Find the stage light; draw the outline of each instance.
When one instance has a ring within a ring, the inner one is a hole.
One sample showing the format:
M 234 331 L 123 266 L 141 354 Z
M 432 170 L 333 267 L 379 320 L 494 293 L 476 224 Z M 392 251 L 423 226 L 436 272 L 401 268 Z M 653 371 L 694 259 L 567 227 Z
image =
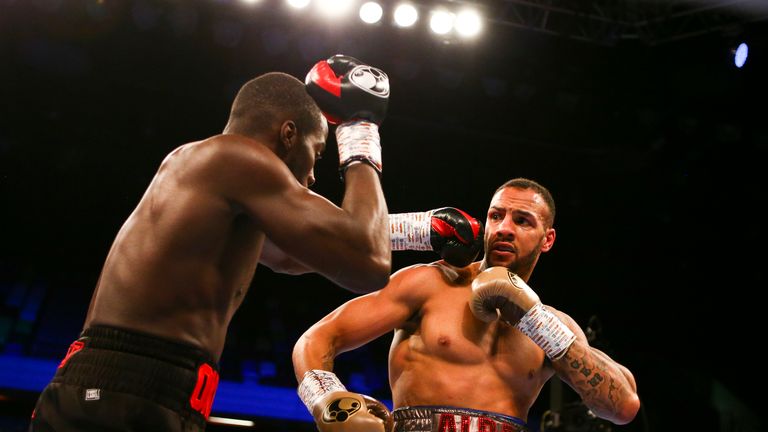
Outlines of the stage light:
M 383 10 L 381 6 L 377 3 L 373 2 L 367 2 L 361 6 L 359 13 L 361 20 L 368 24 L 372 24 L 377 22 L 381 19 L 383 14 Z
M 287 3 L 292 7 L 297 9 L 301 9 L 304 8 L 309 5 L 310 1 L 311 0 L 287 0 Z
M 414 6 L 408 3 L 404 3 L 397 6 L 395 10 L 394 15 L 395 22 L 398 26 L 403 27 L 409 27 L 413 25 L 417 21 L 418 17 L 418 12 Z
M 331 16 L 338 16 L 348 11 L 352 3 L 352 0 L 318 0 L 317 7 L 323 14 Z
M 455 15 L 452 13 L 445 10 L 437 10 L 432 13 L 430 20 L 430 27 L 435 34 L 444 35 L 448 33 L 452 30 L 454 25 Z
M 745 63 L 747 59 L 748 55 L 748 45 L 745 43 L 741 43 L 738 47 L 734 52 L 734 63 L 737 68 L 741 68 Z
M 470 9 L 466 9 L 459 12 L 456 18 L 456 30 L 461 36 L 470 37 L 477 35 L 480 31 L 482 27 L 481 17 L 477 11 Z

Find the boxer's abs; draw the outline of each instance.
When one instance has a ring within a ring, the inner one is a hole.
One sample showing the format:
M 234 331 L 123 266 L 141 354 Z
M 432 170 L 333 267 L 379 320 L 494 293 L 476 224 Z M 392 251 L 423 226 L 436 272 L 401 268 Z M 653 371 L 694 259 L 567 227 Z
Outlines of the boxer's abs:
M 505 382 L 501 376 L 488 365 L 453 364 L 434 359 L 423 359 L 417 363 L 390 365 L 393 400 L 395 407 L 410 406 L 444 405 L 493 411 L 526 419 L 529 408 L 541 388 L 537 382 L 521 386 Z

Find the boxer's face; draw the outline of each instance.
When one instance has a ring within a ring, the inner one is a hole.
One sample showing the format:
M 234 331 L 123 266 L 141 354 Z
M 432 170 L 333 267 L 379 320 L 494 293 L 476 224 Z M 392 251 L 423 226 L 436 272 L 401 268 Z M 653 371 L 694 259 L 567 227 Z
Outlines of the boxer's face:
M 533 190 L 508 187 L 499 191 L 493 197 L 488 212 L 485 228 L 485 260 L 489 266 L 503 266 L 518 274 L 527 274 L 534 266 L 541 252 L 550 251 L 555 238 L 555 230 L 546 226 L 549 209 L 542 197 Z
M 325 149 L 328 130 L 327 122 L 324 118 L 320 118 L 318 126 L 315 130 L 304 132 L 300 131 L 297 133 L 296 142 L 288 153 L 285 161 L 291 171 L 297 179 L 303 186 L 308 187 L 315 183 L 314 170 L 315 162 L 320 159 Z

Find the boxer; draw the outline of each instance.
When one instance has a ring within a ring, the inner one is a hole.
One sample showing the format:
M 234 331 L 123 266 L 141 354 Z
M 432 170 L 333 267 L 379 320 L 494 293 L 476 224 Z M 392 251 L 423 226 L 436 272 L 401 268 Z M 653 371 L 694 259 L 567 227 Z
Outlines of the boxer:
M 386 432 L 391 422 L 397 432 L 496 432 L 525 430 L 529 410 L 546 382 L 555 375 L 572 387 L 595 415 L 618 424 L 629 423 L 637 414 L 640 404 L 632 372 L 590 345 L 580 327 L 566 314 L 544 304 L 527 284 L 541 254 L 550 251 L 555 241 L 555 203 L 549 191 L 533 180 L 517 178 L 503 184 L 492 196 L 485 225 L 483 259 L 458 270 L 442 261 L 408 267 L 395 272 L 385 289 L 350 300 L 307 330 L 293 348 L 293 365 L 299 385 L 299 395 L 313 415 L 320 431 Z M 395 330 L 389 356 L 389 375 L 394 407 L 394 417 L 355 392 L 349 392 L 333 372 L 334 357 Z M 354 398 L 360 409 L 331 417 L 326 413 Z
M 178 147 L 166 157 L 134 211 L 121 227 L 107 256 L 93 294 L 81 337 L 73 343 L 53 378 L 38 399 L 29 430 L 33 431 L 148 430 L 179 431 L 204 430 L 218 383 L 218 365 L 230 321 L 246 295 L 258 263 L 292 274 L 298 266 L 321 274 L 347 290 L 359 293 L 381 289 L 390 278 L 391 254 L 386 203 L 380 186 L 381 150 L 378 126 L 385 116 L 389 92 L 387 74 L 350 57 L 326 59 L 326 75 L 317 79 L 344 81 L 344 90 L 331 102 L 312 98 L 310 85 L 286 74 L 275 72 L 262 75 L 243 84 L 235 98 L 223 133 Z M 324 114 L 339 121 L 336 134 L 345 193 L 340 207 L 307 189 L 315 180 L 313 166 L 325 149 L 328 127 Z M 376 75 L 376 83 L 350 76 L 360 67 Z

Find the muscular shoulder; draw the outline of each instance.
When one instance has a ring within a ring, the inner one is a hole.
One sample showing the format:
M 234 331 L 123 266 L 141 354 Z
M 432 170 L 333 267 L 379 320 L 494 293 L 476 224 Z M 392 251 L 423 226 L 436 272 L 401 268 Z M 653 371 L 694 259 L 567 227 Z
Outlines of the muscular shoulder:
M 446 275 L 446 269 L 436 263 L 420 264 L 413 265 L 400 269 L 391 276 L 390 282 L 385 289 L 392 295 L 420 303 L 449 283 L 450 279 L 450 275 Z
M 169 157 L 177 159 L 177 164 L 201 187 L 223 196 L 236 200 L 248 195 L 252 195 L 257 189 L 270 190 L 293 186 L 293 177 L 285 164 L 268 148 L 260 142 L 240 135 L 225 134 L 215 136 L 202 141 L 185 145 L 173 152 Z
M 244 136 L 229 134 L 215 136 L 203 141 L 193 144 L 199 163 L 210 165 L 215 168 L 222 169 L 226 166 L 229 170 L 250 169 L 255 167 L 264 168 L 281 164 L 279 158 L 268 148 L 258 141 Z
M 217 135 L 207 139 L 182 145 L 170 153 L 163 162 L 162 167 L 187 174 L 194 174 L 199 175 L 208 171 L 222 170 L 226 167 L 237 169 L 256 164 L 266 164 L 277 157 L 266 147 L 254 140 L 235 135 Z

